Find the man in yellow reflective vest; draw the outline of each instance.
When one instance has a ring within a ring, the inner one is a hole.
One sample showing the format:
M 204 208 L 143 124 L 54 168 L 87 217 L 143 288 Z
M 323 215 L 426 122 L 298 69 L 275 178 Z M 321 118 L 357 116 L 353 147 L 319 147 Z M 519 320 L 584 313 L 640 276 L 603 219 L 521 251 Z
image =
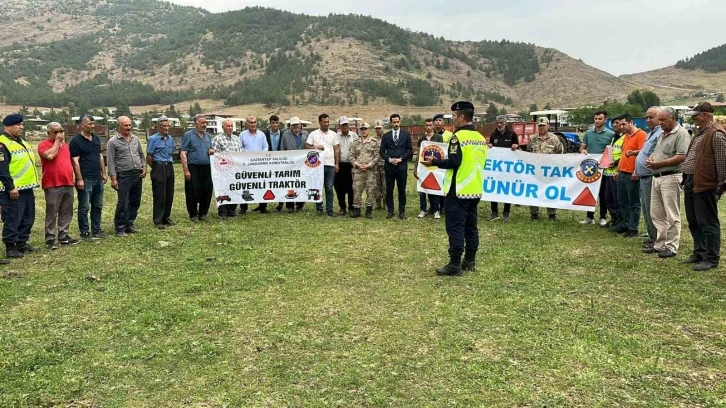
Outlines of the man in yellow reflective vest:
M 479 244 L 479 237 L 477 225 L 478 219 L 477 207 L 483 192 L 483 171 L 488 151 L 486 140 L 473 126 L 474 105 L 467 101 L 460 101 L 452 105 L 453 119 L 455 130 L 448 143 L 448 158 L 436 160 L 433 156 L 425 157 L 422 164 L 428 167 L 435 166 L 447 170 L 444 182 L 444 191 L 447 203 L 445 208 L 447 233 L 449 237 L 449 264 L 436 270 L 437 275 L 448 276 L 461 276 L 464 271 L 474 271 L 476 254 Z M 462 252 L 465 256 L 462 262 Z
M 3 119 L 4 130 L 0 136 L 0 206 L 2 206 L 2 218 L 3 222 L 2 239 L 6 247 L 6 257 L 11 258 L 22 258 L 25 252 L 30 252 L 38 249 L 29 245 L 28 241 L 35 217 L 35 200 L 33 188 L 39 187 L 38 172 L 35 163 L 33 150 L 29 144 L 22 139 L 23 129 L 23 117 L 18 114 L 10 114 Z

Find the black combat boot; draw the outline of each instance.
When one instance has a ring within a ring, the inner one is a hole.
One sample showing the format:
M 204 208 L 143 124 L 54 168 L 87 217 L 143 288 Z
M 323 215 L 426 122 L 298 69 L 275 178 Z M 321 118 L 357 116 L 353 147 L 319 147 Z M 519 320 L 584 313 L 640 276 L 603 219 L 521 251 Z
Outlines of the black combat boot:
M 362 215 L 361 214 L 360 208 L 354 208 L 350 210 L 350 218 L 358 218 Z
M 457 256 L 450 256 L 450 262 L 445 266 L 441 268 L 436 268 L 436 274 L 442 276 L 459 276 L 463 275 L 463 271 L 461 265 L 461 255 Z
M 467 271 L 472 272 L 476 270 L 476 265 L 475 260 L 476 256 L 474 253 L 473 255 L 465 254 L 464 258 L 461 264 L 461 267 L 463 271 Z
M 6 257 L 9 258 L 20 258 L 24 257 L 24 254 L 15 247 L 17 246 L 13 243 L 6 243 Z
M 365 218 L 370 219 L 372 219 L 372 214 L 373 208 L 372 206 L 368 206 L 366 207 Z
M 16 243 L 15 248 L 19 251 L 23 253 L 30 252 L 35 252 L 39 250 L 37 247 L 34 247 L 30 245 L 25 242 L 21 243 Z

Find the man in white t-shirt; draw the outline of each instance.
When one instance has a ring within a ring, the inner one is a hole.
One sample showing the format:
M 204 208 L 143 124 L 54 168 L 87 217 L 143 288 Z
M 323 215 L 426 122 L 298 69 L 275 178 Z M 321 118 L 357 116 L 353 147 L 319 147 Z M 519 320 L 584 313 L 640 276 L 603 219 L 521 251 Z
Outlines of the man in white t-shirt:
M 335 174 L 339 169 L 340 156 L 339 141 L 337 133 L 329 129 L 330 119 L 328 114 L 321 114 L 319 117 L 319 129 L 314 131 L 309 134 L 306 144 L 307 149 L 319 150 L 322 151 L 322 159 L 324 166 L 324 181 L 326 212 L 328 216 L 335 217 L 336 215 L 333 211 L 333 189 Z M 322 203 L 316 203 L 317 215 L 323 215 Z

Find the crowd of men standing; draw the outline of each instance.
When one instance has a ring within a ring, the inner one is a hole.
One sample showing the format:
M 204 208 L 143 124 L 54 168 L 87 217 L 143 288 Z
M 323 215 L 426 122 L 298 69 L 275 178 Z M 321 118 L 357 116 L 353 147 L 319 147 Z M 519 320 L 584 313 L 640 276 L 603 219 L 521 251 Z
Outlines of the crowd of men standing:
M 79 118 L 80 132 L 68 141 L 59 122 L 47 125 L 47 138 L 38 145 L 43 175 L 38 174 L 31 147 L 23 138 L 23 117 L 15 113 L 3 119 L 4 131 L 0 137 L 0 203 L 2 207 L 3 235 L 7 258 L 18 258 L 38 249 L 28 243 L 35 213 L 33 189 L 41 184 L 46 197 L 45 245 L 50 249 L 81 242 L 68 234 L 73 215 L 74 189 L 78 198 L 77 221 L 81 241 L 93 241 L 107 238 L 101 227 L 104 188 L 109 179 L 118 196 L 114 218 L 114 235 L 122 237 L 139 232 L 134 225 L 140 208 L 143 181 L 149 166 L 153 197 L 152 218 L 156 228 L 163 229 L 175 225 L 170 216 L 174 198 L 174 142 L 169 133 L 169 120 L 163 117 L 158 120 L 158 132 L 150 137 L 145 151 L 133 132 L 131 118 L 118 117 L 118 132 L 107 143 L 107 162 L 103 156 L 99 138 L 93 132 L 95 121 L 89 114 Z M 595 112 L 594 126 L 585 133 L 580 149 L 581 154 L 612 154 L 611 166 L 604 170 L 599 197 L 599 225 L 627 237 L 637 237 L 642 212 L 646 228 L 643 252 L 665 258 L 675 257 L 679 251 L 681 222 L 680 208 L 681 192 L 685 193 L 686 216 L 694 242 L 693 254 L 682 262 L 695 265 L 693 269 L 704 271 L 719 266 L 720 230 L 717 207 L 726 179 L 726 131 L 713 120 L 713 107 L 703 102 L 687 113 L 699 127 L 693 137 L 678 123 L 677 113 L 671 108 L 651 107 L 647 112 L 649 134 L 637 128 L 628 114 L 612 119 L 613 130 L 606 128 L 607 112 Z M 290 129 L 281 129 L 279 116 L 270 116 L 268 131 L 258 130 L 256 117 L 247 117 L 247 129 L 235 136 L 231 120 L 222 122 L 223 132 L 213 137 L 206 130 L 206 117 L 194 116 L 194 127 L 185 133 L 180 146 L 186 209 L 191 222 L 206 222 L 213 194 L 210 157 L 218 152 L 249 152 L 320 149 L 324 168 L 324 199 L 315 208 L 318 215 L 361 217 L 372 218 L 374 207 L 387 209 L 387 219 L 395 216 L 394 192 L 397 187 L 398 217 L 405 220 L 408 163 L 413 157 L 412 135 L 400 127 L 402 118 L 396 114 L 389 116 L 391 129 L 386 132 L 378 120 L 371 135 L 368 123 L 362 123 L 354 133 L 346 116 L 339 119 L 339 131 L 330 130 L 330 116 L 321 113 L 316 131 L 308 133 L 297 116 L 290 119 Z M 549 131 L 549 121 L 542 117 L 537 123 L 538 133 L 530 136 L 527 152 L 546 154 L 565 153 L 561 140 Z M 520 149 L 518 136 L 508 128 L 504 117 L 497 117 L 497 128 L 489 138 L 488 147 Z M 418 146 L 424 141 L 449 143 L 453 134 L 445 129 L 443 114 L 425 121 L 425 133 L 418 137 Z M 440 218 L 446 198 L 420 193 L 418 217 Z M 219 205 L 218 216 L 225 219 L 247 213 L 248 205 Z M 301 212 L 304 202 L 286 202 L 287 212 Z M 500 220 L 498 203 L 491 203 L 490 221 Z M 511 204 L 504 203 L 503 221 L 510 221 Z M 539 207 L 530 207 L 531 220 L 539 220 Z M 595 224 L 594 213 L 588 213 L 581 224 Z M 556 208 L 546 210 L 551 221 L 557 221 Z M 251 211 L 268 213 L 267 203 Z M 283 203 L 273 203 L 277 212 L 283 212 Z M 334 213 L 335 198 L 340 211 Z

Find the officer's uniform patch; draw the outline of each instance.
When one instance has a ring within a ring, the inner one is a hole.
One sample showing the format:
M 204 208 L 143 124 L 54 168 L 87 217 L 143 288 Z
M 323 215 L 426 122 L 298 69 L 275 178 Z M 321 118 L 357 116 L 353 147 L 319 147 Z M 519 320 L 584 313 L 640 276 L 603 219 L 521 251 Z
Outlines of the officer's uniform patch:
M 450 140 L 449 150 L 449 154 L 456 154 L 458 151 L 458 139 L 454 134 Z
M 0 151 L 0 162 L 4 162 L 5 161 L 5 157 L 4 152 Z

